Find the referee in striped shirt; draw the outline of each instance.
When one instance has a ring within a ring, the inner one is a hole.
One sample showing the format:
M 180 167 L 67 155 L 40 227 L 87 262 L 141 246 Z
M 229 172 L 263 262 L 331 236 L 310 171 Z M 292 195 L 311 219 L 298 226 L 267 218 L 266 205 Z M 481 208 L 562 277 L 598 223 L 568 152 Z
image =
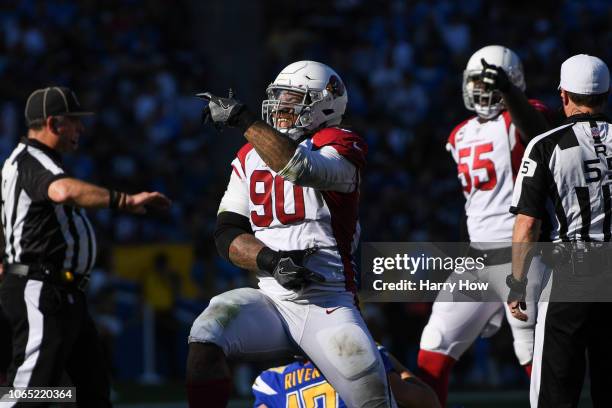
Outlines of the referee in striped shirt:
M 96 241 L 93 229 L 84 209 L 112 208 L 134 213 L 145 213 L 146 207 L 169 208 L 170 202 L 163 194 L 144 192 L 134 195 L 106 189 L 71 177 L 64 168 L 62 154 L 76 151 L 81 133 L 84 129 L 80 117 L 91 114 L 82 110 L 74 93 L 66 87 L 51 87 L 34 91 L 26 101 L 25 116 L 28 132 L 5 162 L 2 169 L 1 186 L 2 209 L 1 214 L 5 244 L 3 260 L 5 277 L 0 288 L 0 301 L 12 328 L 13 354 L 8 374 L 9 384 L 15 387 L 57 387 L 64 371 L 68 374 L 75 388 L 78 407 L 110 407 L 110 383 L 97 332 L 88 311 L 83 291 L 96 258 Z M 31 403 L 18 403 L 14 406 L 35 406 Z M 0 406 L 13 406 L 8 403 Z
M 508 303 L 514 317 L 526 321 L 526 311 L 523 304 L 526 282 L 525 261 L 539 235 L 542 224 L 551 224 L 549 240 L 560 243 L 556 248 L 574 248 L 563 261 L 559 255 L 552 275 L 555 282 L 550 296 L 560 300 L 558 294 L 567 289 L 557 283 L 564 278 L 564 271 L 573 271 L 568 277 L 592 287 L 605 282 L 603 289 L 610 298 L 609 282 L 612 253 L 608 246 L 600 250 L 592 249 L 611 239 L 611 212 L 612 134 L 611 121 L 604 115 L 610 87 L 609 67 L 599 58 L 582 54 L 566 59 L 561 68 L 560 95 L 567 118 L 565 124 L 533 139 L 526 149 L 514 192 L 511 212 L 517 214 L 513 235 L 513 258 L 512 273 L 507 280 L 511 293 Z M 612 398 L 609 393 L 612 385 L 612 354 L 611 339 L 612 303 L 587 302 L 594 297 L 581 302 L 543 302 L 539 304 L 530 395 L 531 408 L 565 408 L 577 406 L 583 384 L 587 355 L 589 363 L 591 383 L 591 396 L 595 407 L 612 407 Z M 595 259 L 608 260 L 597 263 Z

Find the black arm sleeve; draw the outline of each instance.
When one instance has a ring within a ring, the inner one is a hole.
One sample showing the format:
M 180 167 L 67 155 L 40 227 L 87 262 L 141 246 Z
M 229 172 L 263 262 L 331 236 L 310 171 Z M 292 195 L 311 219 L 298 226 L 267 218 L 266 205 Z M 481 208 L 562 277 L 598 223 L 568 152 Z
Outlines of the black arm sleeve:
M 504 94 L 504 101 L 510 114 L 511 120 L 519 131 L 519 136 L 524 144 L 528 144 L 534 137 L 547 131 L 550 127 L 544 112 L 547 108 L 542 104 L 535 101 L 529 101 L 523 92 L 514 86 L 512 86 L 509 92 Z
M 248 217 L 229 211 L 225 211 L 218 214 L 216 226 L 214 233 L 214 237 L 217 250 L 220 256 L 230 262 L 229 253 L 230 246 L 234 239 L 240 235 L 247 233 L 248 234 L 253 234 L 253 232 Z

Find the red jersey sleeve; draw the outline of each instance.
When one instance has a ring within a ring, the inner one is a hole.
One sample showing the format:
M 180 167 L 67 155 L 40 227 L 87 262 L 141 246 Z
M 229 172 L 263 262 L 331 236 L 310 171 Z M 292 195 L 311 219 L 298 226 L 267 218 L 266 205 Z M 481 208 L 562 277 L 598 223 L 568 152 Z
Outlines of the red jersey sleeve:
M 359 169 L 363 168 L 366 163 L 366 158 L 368 147 L 364 139 L 350 130 L 335 127 L 333 128 L 326 128 L 316 133 L 312 138 L 313 151 L 319 149 L 325 146 L 330 146 L 336 149 L 337 152 L 348 160 Z

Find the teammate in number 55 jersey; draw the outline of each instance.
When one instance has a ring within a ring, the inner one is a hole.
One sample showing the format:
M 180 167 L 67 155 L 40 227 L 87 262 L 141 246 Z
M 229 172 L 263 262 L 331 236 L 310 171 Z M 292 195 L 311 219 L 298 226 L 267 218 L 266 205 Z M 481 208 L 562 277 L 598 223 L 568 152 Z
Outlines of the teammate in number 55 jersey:
M 449 375 L 452 366 L 481 333 L 487 336 L 494 334 L 500 326 L 507 297 L 505 279 L 510 269 L 513 216 L 508 211 L 511 203 L 513 186 L 527 141 L 549 127 L 542 112 L 546 110 L 542 103 L 527 99 L 523 93 L 526 87 L 521 63 L 517 55 L 508 48 L 494 45 L 482 48 L 471 56 L 464 72 L 463 91 L 465 107 L 478 115 L 459 124 L 452 132 L 448 140 L 447 148 L 457 164 L 458 177 L 462 185 L 466 201 L 465 208 L 471 255 L 485 257 L 487 267 L 484 272 L 499 298 L 499 302 L 477 302 L 459 298 L 456 294 L 440 293 L 434 305 L 431 317 L 423 332 L 418 360 L 422 378 L 437 391 L 442 405 L 446 402 Z M 511 320 L 515 352 L 522 365 L 529 366 L 532 358 L 534 320 L 517 323 L 516 318 Z M 459 279 L 454 272 L 449 279 Z
M 355 133 L 340 126 L 347 102 L 347 92 L 338 74 L 326 65 L 312 61 L 299 61 L 286 67 L 267 89 L 268 99 L 262 103 L 262 120 L 258 120 L 233 95 L 222 99 L 207 92 L 201 95 L 210 102 L 204 111 L 204 118 L 217 126 L 237 127 L 248 141 L 233 161 L 229 184 L 220 205 L 215 239 L 220 255 L 239 267 L 257 272 L 260 289 L 240 288 L 216 296 L 192 325 L 187 368 L 188 396 L 191 407 L 224 407 L 229 399 L 230 381 L 226 358 L 251 360 L 277 358 L 304 353 L 317 367 L 349 407 L 396 407 L 388 389 L 387 378 L 381 357 L 354 302 L 354 250 L 359 238 L 358 209 L 360 181 L 367 150 L 365 142 Z

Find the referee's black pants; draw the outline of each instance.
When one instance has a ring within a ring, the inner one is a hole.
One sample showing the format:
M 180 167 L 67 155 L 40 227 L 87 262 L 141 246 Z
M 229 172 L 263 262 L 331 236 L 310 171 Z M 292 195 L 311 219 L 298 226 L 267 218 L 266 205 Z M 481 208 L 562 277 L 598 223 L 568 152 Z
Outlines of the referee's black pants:
M 531 408 L 577 408 L 584 380 L 587 357 L 588 357 L 591 385 L 591 396 L 594 408 L 612 407 L 612 349 L 611 344 L 612 322 L 612 303 L 549 302 L 539 309 L 532 376 L 531 397 Z
M 10 325 L 0 303 L 0 386 L 5 386 L 6 378 L 6 374 L 11 361 L 12 352 L 11 351 L 12 348 L 11 343 L 11 330 Z
M 103 357 L 102 346 L 96 329 L 88 311 L 84 293 L 76 288 L 68 288 L 56 284 L 24 278 L 16 275 L 7 274 L 0 288 L 0 301 L 12 328 L 13 350 L 13 358 L 8 372 L 9 384 L 15 387 L 49 387 L 60 386 L 63 373 L 67 373 L 76 389 L 76 398 L 79 407 L 110 407 L 110 384 L 109 371 Z M 15 407 L 43 407 L 49 404 L 17 403 Z

